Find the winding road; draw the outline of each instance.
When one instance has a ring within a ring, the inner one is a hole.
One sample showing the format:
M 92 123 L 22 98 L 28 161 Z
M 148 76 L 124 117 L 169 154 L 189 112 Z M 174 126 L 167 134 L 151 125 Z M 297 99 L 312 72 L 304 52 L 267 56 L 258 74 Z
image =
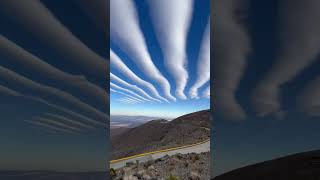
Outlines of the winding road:
M 209 139 L 195 144 L 188 145 L 172 148 L 161 150 L 150 152 L 132 156 L 119 159 L 110 161 L 110 168 L 117 169 L 118 169 L 125 166 L 126 164 L 127 163 L 139 161 L 140 162 L 145 162 L 156 159 L 161 158 L 167 155 L 171 156 L 179 153 L 181 154 L 196 153 L 209 152 L 210 150 L 210 141 Z

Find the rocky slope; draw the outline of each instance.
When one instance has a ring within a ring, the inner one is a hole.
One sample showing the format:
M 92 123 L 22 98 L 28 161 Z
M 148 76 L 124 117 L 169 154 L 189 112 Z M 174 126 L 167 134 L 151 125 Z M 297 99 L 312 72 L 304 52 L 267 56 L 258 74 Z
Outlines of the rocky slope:
M 171 121 L 161 120 L 163 119 L 150 121 L 138 127 L 132 128 L 125 132 L 111 139 L 112 143 L 112 154 L 111 158 L 114 159 L 151 151 L 184 145 L 196 143 L 210 138 L 210 129 L 209 110 L 204 110 L 179 117 Z
M 196 153 L 184 154 L 179 154 L 172 156 L 166 156 L 162 158 L 144 163 L 139 163 L 127 164 L 127 166 L 116 171 L 110 179 L 116 180 L 125 179 L 139 180 L 148 180 L 152 179 L 157 180 L 165 180 L 170 178 L 170 177 L 179 179 L 184 180 L 206 180 L 210 179 L 210 154 L 208 151 L 207 153 L 195 154 Z

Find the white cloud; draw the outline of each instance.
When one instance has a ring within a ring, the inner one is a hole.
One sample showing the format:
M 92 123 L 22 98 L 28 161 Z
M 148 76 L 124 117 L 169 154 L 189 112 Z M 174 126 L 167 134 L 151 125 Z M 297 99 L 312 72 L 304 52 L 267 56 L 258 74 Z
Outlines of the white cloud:
M 139 95 L 132 91 L 125 88 L 119 86 L 111 82 L 110 83 L 110 87 L 112 87 L 112 88 L 120 90 L 131 94 L 140 100 L 145 101 L 151 101 Z
M 161 101 L 152 97 L 143 90 L 136 85 L 131 84 L 123 80 L 117 76 L 112 73 L 110 73 L 110 80 L 113 81 L 114 81 L 124 86 L 128 87 L 137 91 L 142 94 L 149 99 L 157 102 L 161 102 Z
M 145 75 L 160 85 L 166 97 L 171 100 L 176 100 L 176 98 L 172 96 L 170 91 L 171 87 L 168 81 L 161 73 L 153 63 L 147 48 L 145 40 L 142 32 L 139 26 L 138 18 L 133 1 L 129 0 L 118 0 L 114 1 L 110 1 L 110 30 L 111 40 L 127 53 Z
M 154 86 L 150 83 L 144 80 L 139 77 L 128 68 L 119 57 L 114 53 L 112 49 L 110 49 L 110 64 L 118 70 L 128 78 L 138 84 L 148 89 L 155 97 L 164 101 L 168 102 L 168 100 L 162 97 Z
M 197 68 L 197 77 L 196 81 L 190 89 L 189 92 L 189 96 L 192 98 L 198 98 L 198 89 L 210 80 L 210 17 L 204 33 L 198 61 Z
M 153 22 L 158 40 L 160 43 L 161 48 L 164 55 L 164 63 L 166 67 L 175 79 L 176 87 L 176 96 L 182 99 L 187 99 L 184 93 L 184 90 L 188 80 L 188 73 L 186 69 L 187 62 L 186 45 L 187 37 L 189 28 L 191 23 L 193 10 L 193 0 L 148 0 L 150 12 Z
M 208 98 L 210 98 L 210 86 L 208 86 L 203 92 L 203 97 Z

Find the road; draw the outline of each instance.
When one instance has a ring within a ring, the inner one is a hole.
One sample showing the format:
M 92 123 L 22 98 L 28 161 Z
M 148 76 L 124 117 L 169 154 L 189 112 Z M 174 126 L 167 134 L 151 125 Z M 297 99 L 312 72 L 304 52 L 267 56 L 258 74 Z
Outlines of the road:
M 172 148 L 156 151 L 141 154 L 115 160 L 110 161 L 110 168 L 117 169 L 118 169 L 125 166 L 127 164 L 126 163 L 139 161 L 140 162 L 145 162 L 163 157 L 166 155 L 170 155 L 169 156 L 180 153 L 183 154 L 194 153 L 209 152 L 210 150 L 210 140 L 205 140 L 207 141 L 200 142 L 195 144 L 183 146 Z

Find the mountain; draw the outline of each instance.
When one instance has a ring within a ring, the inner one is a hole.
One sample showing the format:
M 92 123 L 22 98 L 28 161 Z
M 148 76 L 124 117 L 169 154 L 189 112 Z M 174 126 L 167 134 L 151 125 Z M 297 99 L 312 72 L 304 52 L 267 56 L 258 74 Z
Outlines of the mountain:
M 192 144 L 198 142 L 203 141 L 210 138 L 210 119 L 209 121 L 210 114 L 209 110 L 205 110 L 196 112 L 179 117 L 171 121 L 168 121 L 163 119 L 153 120 L 136 127 L 130 129 L 120 135 L 115 137 L 111 139 L 112 145 L 112 159 L 116 159 L 145 152 L 162 149 L 184 145 Z
M 140 116 L 135 116 L 117 115 L 111 115 L 110 119 L 110 123 L 111 129 L 113 129 L 121 127 L 130 128 L 138 126 L 147 122 L 151 120 L 158 119 L 160 118 L 158 117 Z
M 234 170 L 219 176 L 215 177 L 214 180 L 313 180 L 320 179 L 320 150 L 316 151 L 313 151 L 295 154 L 276 159 L 263 162 Z

